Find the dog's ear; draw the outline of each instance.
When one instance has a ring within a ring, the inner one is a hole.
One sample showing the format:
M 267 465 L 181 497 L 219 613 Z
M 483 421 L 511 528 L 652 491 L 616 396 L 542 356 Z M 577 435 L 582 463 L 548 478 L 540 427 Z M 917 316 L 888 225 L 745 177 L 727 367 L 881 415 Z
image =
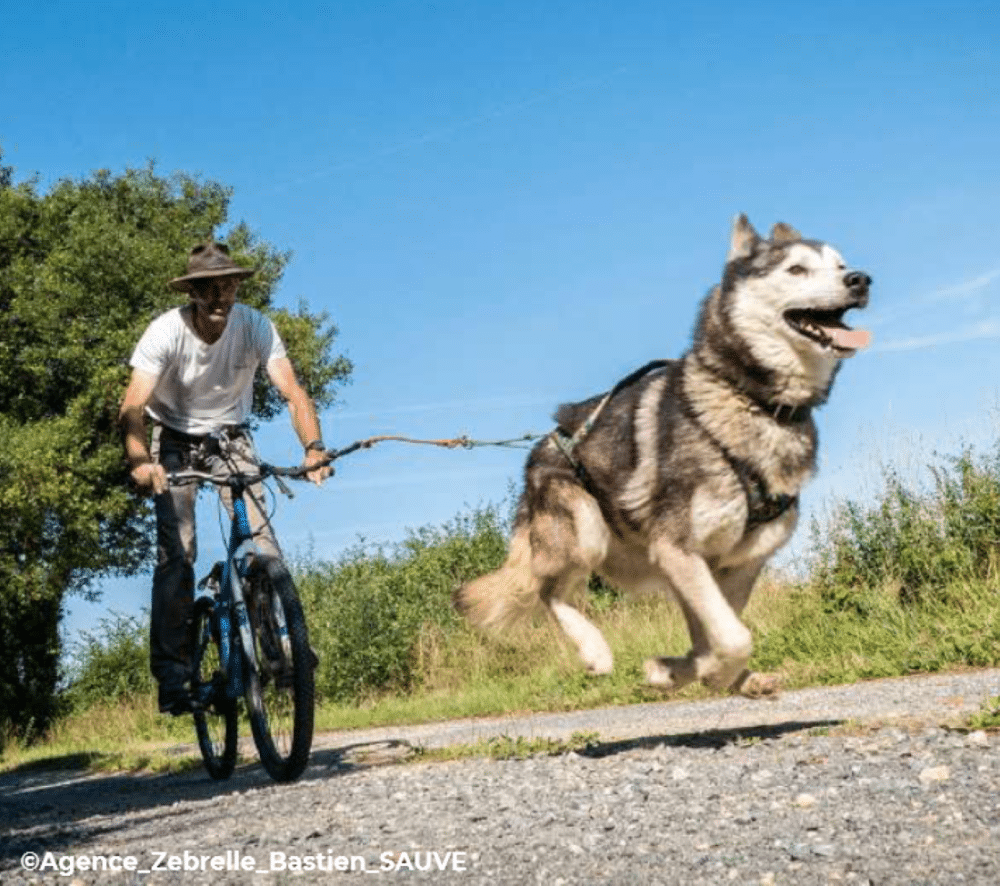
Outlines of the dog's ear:
M 771 241 L 778 244 L 782 244 L 804 239 L 801 234 L 794 228 L 783 222 L 778 222 L 773 227 L 770 236 Z
M 732 230 L 730 249 L 727 261 L 749 257 L 755 250 L 761 239 L 756 231 L 750 223 L 746 215 L 742 213 L 736 217 Z

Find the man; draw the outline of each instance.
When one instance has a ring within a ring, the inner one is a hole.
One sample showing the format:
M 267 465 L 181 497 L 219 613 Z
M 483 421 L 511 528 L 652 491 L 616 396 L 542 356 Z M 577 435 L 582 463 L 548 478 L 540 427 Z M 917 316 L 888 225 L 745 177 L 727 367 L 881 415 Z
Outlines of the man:
M 274 324 L 259 312 L 235 301 L 241 282 L 256 272 L 233 263 L 224 244 L 210 243 L 192 248 L 186 275 L 170 280 L 171 289 L 188 292 L 190 301 L 155 318 L 143 334 L 131 358 L 132 375 L 119 412 L 132 479 L 140 490 L 155 495 L 158 561 L 153 580 L 151 624 L 151 670 L 159 685 L 159 711 L 176 715 L 189 711 L 190 645 L 189 630 L 194 588 L 196 486 L 168 487 L 167 472 L 187 467 L 222 474 L 238 470 L 253 470 L 254 450 L 246 425 L 251 413 L 253 380 L 260 364 L 288 404 L 292 426 L 305 450 L 305 466 L 318 465 L 307 477 L 318 484 L 333 472 L 322 464 L 324 448 L 314 405 L 298 381 Z M 263 553 L 281 555 L 258 486 L 252 489 L 248 509 L 256 544 Z M 153 419 L 152 446 L 147 445 L 146 415 Z M 220 434 L 228 441 L 223 453 L 219 447 Z M 232 507 L 227 494 L 222 494 L 228 508 Z

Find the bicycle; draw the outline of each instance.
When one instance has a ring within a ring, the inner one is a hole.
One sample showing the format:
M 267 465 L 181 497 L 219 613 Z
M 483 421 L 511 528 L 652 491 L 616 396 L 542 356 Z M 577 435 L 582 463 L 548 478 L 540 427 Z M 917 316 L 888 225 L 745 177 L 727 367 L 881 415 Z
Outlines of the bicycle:
M 293 781 L 301 775 L 308 763 L 313 733 L 314 709 L 314 669 L 317 662 L 309 642 L 304 614 L 290 573 L 280 558 L 261 554 L 254 545 L 244 497 L 249 487 L 272 477 L 284 495 L 294 497 L 282 478 L 301 478 L 319 466 L 283 468 L 259 462 L 257 474 L 233 473 L 223 477 L 188 469 L 167 474 L 170 484 L 205 483 L 229 487 L 232 493 L 232 515 L 226 559 L 217 563 L 199 583 L 193 610 L 191 703 L 198 742 L 207 772 L 214 779 L 227 779 L 235 768 L 238 738 L 238 700 L 244 698 L 254 741 L 264 768 L 276 781 Z M 327 452 L 329 465 L 336 454 Z

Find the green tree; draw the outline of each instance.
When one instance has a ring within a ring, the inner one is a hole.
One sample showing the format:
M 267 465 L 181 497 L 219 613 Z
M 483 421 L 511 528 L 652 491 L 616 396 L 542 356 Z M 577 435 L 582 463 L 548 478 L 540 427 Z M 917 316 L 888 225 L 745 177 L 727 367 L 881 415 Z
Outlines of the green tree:
M 58 626 L 66 594 L 94 595 L 94 580 L 106 574 L 133 575 L 151 556 L 151 510 L 130 492 L 117 424 L 117 408 L 129 375 L 127 359 L 148 321 L 184 298 L 166 288 L 166 280 L 184 273 L 189 247 L 212 238 L 226 221 L 231 189 L 184 174 L 162 177 L 151 166 L 116 176 L 101 170 L 80 181 L 61 180 L 42 195 L 35 180 L 15 183 L 12 170 L 0 166 L 0 422 L 0 731 L 30 736 L 45 728 L 53 716 L 59 657 Z M 282 333 L 301 380 L 320 409 L 332 402 L 337 384 L 348 380 L 351 364 L 332 350 L 337 331 L 327 315 L 311 313 L 303 303 L 294 311 L 272 308 L 273 295 L 290 255 L 259 239 L 241 222 L 225 238 L 236 262 L 260 269 L 241 289 L 241 299 L 270 315 Z M 283 405 L 262 374 L 255 390 L 255 417 L 261 421 L 273 417 Z

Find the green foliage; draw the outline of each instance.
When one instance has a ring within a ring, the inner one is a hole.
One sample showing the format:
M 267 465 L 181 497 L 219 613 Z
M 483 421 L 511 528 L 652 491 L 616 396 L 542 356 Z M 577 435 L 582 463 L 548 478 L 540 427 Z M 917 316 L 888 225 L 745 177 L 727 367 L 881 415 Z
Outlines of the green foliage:
M 83 710 L 104 702 L 123 702 L 152 694 L 153 683 L 149 668 L 149 617 L 138 618 L 113 612 L 109 617 L 101 620 L 97 633 L 83 633 L 71 652 L 65 701 L 72 710 Z
M 828 527 L 814 521 L 811 530 L 816 560 L 811 578 L 820 590 L 830 610 L 852 609 L 863 615 L 871 609 L 871 591 L 894 586 L 902 603 L 933 599 L 944 601 L 956 582 L 987 581 L 995 574 L 1000 540 L 1000 450 L 984 457 L 966 449 L 958 456 L 941 458 L 931 469 L 932 488 L 920 491 L 908 488 L 893 471 L 885 471 L 885 487 L 877 504 L 866 506 L 851 502 L 842 504 Z
M 58 672 L 59 650 L 58 624 L 60 609 L 58 601 L 52 598 L 34 599 L 16 590 L 12 593 L 0 594 L 0 671 L 0 751 L 6 738 L 13 737 L 22 741 L 32 741 L 41 736 L 51 720 L 60 710 L 53 690 Z
M 979 729 L 983 730 L 988 729 L 995 730 L 1000 729 L 1000 697 L 993 696 L 984 700 L 979 711 L 969 717 L 966 724 L 969 729 Z
M 430 623 L 452 631 L 459 625 L 451 603 L 453 594 L 463 582 L 498 567 L 506 552 L 506 533 L 497 509 L 489 506 L 459 517 L 439 529 L 424 528 L 413 533 L 392 551 L 356 549 L 332 564 L 312 563 L 300 565 L 296 571 L 296 583 L 306 611 L 311 640 L 320 658 L 316 687 L 323 698 L 340 701 L 357 700 L 377 691 L 409 691 L 420 681 L 416 665 L 416 645 L 424 627 Z
M 91 593 L 95 577 L 108 573 L 131 574 L 150 561 L 151 514 L 130 492 L 117 426 L 117 411 L 129 374 L 128 357 L 149 320 L 185 299 L 167 288 L 166 281 L 184 272 L 190 246 L 214 237 L 227 218 L 230 189 L 186 175 L 158 176 L 151 166 L 116 176 L 102 170 L 81 181 L 62 180 L 41 195 L 34 180 L 15 184 L 11 170 L 0 166 L 0 366 L 0 608 L 6 662 L 0 668 L 0 733 L 43 727 L 51 714 L 57 677 L 58 621 L 65 593 Z M 226 237 L 236 262 L 260 269 L 241 291 L 245 301 L 269 313 L 288 338 L 289 356 L 299 366 L 306 389 L 322 405 L 331 402 L 334 386 L 350 373 L 350 362 L 331 353 L 336 330 L 325 315 L 272 309 L 272 296 L 289 256 L 258 240 L 242 223 Z M 255 416 L 267 420 L 279 409 L 276 396 L 262 381 L 256 389 Z M 23 617 L 33 607 L 52 621 L 43 626 Z

